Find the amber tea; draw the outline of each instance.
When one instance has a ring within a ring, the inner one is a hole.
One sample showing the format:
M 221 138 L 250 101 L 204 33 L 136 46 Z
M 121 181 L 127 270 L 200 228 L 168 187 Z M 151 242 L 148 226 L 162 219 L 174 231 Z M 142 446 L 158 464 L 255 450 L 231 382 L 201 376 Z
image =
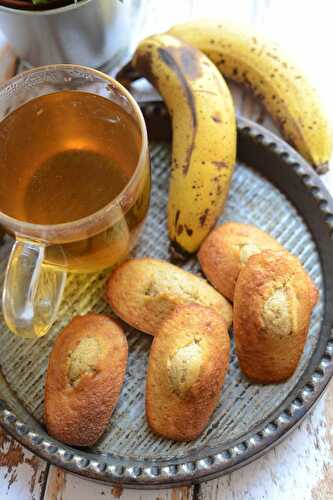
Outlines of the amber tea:
M 102 96 L 80 91 L 63 91 L 42 96 L 31 100 L 7 116 L 0 124 L 0 211 L 18 220 L 35 224 L 49 225 L 69 223 L 84 218 L 101 210 L 119 195 L 128 183 L 137 165 L 142 141 L 139 127 L 133 117 L 118 104 Z M 79 240 L 63 245 L 60 251 L 58 246 L 47 247 L 46 263 L 76 271 L 92 271 L 110 266 L 128 252 L 144 219 L 148 207 L 150 186 L 149 165 L 147 165 L 146 172 L 130 206 L 120 209 L 118 220 L 108 229 L 87 238 L 84 233 Z
M 136 102 L 123 86 L 107 75 L 92 69 L 76 65 L 62 65 L 58 64 L 29 70 L 0 85 L 0 223 L 14 238 L 5 273 L 2 297 L 2 312 L 8 328 L 17 335 L 28 338 L 40 337 L 46 333 L 56 318 L 63 295 L 67 271 L 84 272 L 98 271 L 116 264 L 126 256 L 136 242 L 148 209 L 150 193 L 150 171 L 147 133 L 143 116 Z

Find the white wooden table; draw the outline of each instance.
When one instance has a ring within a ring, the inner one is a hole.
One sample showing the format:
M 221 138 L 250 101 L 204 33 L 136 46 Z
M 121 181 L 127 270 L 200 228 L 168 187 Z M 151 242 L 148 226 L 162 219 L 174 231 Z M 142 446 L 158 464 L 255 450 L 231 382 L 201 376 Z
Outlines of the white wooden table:
M 333 381 L 314 410 L 286 440 L 257 461 L 233 473 L 216 480 L 196 486 L 154 491 L 125 490 L 119 487 L 104 486 L 74 476 L 46 463 L 26 450 L 0 430 L 0 499 L 17 500 L 98 500 L 117 498 L 124 500 L 221 500 L 292 500 L 333 500 Z M 332 22 L 333 14 L 333 2 L 329 0 L 293 0 L 147 0 L 147 9 L 140 28 L 141 36 L 165 29 L 173 23 L 196 17 L 221 17 L 249 23 L 283 45 L 305 69 L 320 91 L 333 123 L 333 60 L 332 56 L 333 38 Z M 272 127 L 271 123 L 261 108 L 247 93 L 233 87 L 236 105 L 242 114 Z M 4 49 L 7 55 L 6 62 L 0 69 L 0 79 L 8 78 L 14 69 L 12 56 L 8 49 Z M 324 180 L 333 194 L 333 173 L 328 173 Z

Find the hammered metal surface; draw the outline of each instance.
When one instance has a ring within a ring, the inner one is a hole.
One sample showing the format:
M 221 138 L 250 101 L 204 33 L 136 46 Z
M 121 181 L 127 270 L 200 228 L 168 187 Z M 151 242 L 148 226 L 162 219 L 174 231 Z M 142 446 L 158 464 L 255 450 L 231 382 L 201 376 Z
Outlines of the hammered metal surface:
M 220 221 L 235 220 L 255 224 L 277 238 L 286 248 L 299 257 L 321 292 L 319 301 L 314 312 L 304 353 L 295 374 L 284 384 L 263 386 L 251 384 L 242 376 L 233 349 L 228 374 L 225 381 L 220 403 L 203 434 L 196 441 L 189 443 L 177 443 L 156 437 L 147 428 L 144 411 L 144 392 L 147 358 L 152 338 L 126 327 L 126 331 L 129 344 L 129 359 L 126 379 L 119 402 L 106 432 L 94 449 L 95 453 L 104 455 L 103 460 L 114 457 L 121 460 L 135 460 L 151 462 L 160 459 L 188 460 L 193 454 L 205 456 L 206 447 L 222 449 L 242 438 L 250 436 L 254 428 L 280 406 L 299 381 L 315 348 L 318 340 L 323 312 L 323 298 L 322 275 L 318 252 L 305 223 L 290 202 L 269 182 L 247 166 L 238 163 L 233 179 L 232 186 L 226 209 Z M 103 294 L 107 272 L 97 274 L 83 275 L 69 275 L 65 294 L 59 314 L 59 318 L 48 335 L 43 338 L 30 341 L 18 338 L 8 332 L 0 315 L 0 364 L 2 373 L 14 396 L 23 406 L 33 418 L 29 423 L 37 431 L 43 415 L 43 390 L 47 358 L 56 335 L 74 315 L 83 314 L 91 310 L 112 314 L 110 309 L 103 299 Z M 147 255 L 164 259 L 169 259 L 166 225 L 166 210 L 170 155 L 170 148 L 167 144 L 153 144 L 151 149 L 152 159 L 153 186 L 151 207 L 144 231 L 134 255 Z M 7 236 L 0 250 L 0 269 L 2 285 L 6 259 L 11 243 Z M 183 267 L 196 273 L 200 273 L 196 260 L 192 259 Z M 13 407 L 14 412 L 22 419 L 27 417 L 24 410 Z M 0 397 L 2 391 L 0 378 Z

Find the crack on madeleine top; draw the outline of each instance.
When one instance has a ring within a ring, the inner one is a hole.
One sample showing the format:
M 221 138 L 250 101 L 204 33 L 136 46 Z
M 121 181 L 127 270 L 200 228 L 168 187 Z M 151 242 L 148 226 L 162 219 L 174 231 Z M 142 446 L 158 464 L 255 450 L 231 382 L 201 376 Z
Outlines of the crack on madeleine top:
M 253 243 L 245 243 L 247 244 L 238 245 L 240 251 L 239 254 L 241 264 L 245 264 L 251 256 L 260 253 L 262 249 L 257 245 Z
M 203 360 L 202 357 L 203 352 L 198 338 L 195 338 L 194 341 L 176 350 L 173 356 L 170 356 L 167 361 L 167 367 L 169 378 L 173 392 L 175 392 L 179 398 L 184 399 L 191 388 L 199 377 Z
M 297 298 L 294 290 L 288 283 L 290 280 L 285 284 L 278 287 L 273 291 L 263 305 L 262 316 L 265 328 L 268 332 L 281 337 L 285 337 L 290 336 L 297 327 L 297 303 L 296 305 Z
M 157 286 L 155 282 L 152 281 L 145 287 L 144 294 L 145 297 L 156 297 L 160 295 L 160 291 Z
M 92 337 L 88 337 L 82 339 L 76 347 L 68 354 L 68 378 L 71 385 L 75 387 L 80 381 L 83 374 L 95 374 L 97 370 L 97 365 L 101 355 L 101 347 L 97 339 Z

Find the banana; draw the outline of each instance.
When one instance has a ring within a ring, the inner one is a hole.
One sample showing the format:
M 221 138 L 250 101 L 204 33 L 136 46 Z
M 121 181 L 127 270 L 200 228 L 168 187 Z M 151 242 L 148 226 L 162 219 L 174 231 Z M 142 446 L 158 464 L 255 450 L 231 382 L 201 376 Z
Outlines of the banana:
M 216 221 L 223 208 L 228 192 L 236 156 L 236 127 L 235 114 L 232 99 L 226 83 L 217 68 L 204 54 L 184 42 L 166 34 L 148 37 L 140 43 L 131 62 L 132 69 L 147 78 L 159 92 L 164 99 L 172 120 L 172 159 L 168 205 L 168 231 L 174 253 L 181 255 L 195 252 Z
M 328 170 L 328 164 L 332 151 L 332 137 L 328 122 L 317 94 L 300 70 L 286 57 L 278 46 L 261 38 L 257 34 L 228 23 L 204 20 L 174 26 L 169 33 L 184 40 L 205 53 L 218 67 L 225 77 L 243 84 L 250 88 L 261 101 L 280 127 L 281 132 L 285 137 L 321 174 Z

